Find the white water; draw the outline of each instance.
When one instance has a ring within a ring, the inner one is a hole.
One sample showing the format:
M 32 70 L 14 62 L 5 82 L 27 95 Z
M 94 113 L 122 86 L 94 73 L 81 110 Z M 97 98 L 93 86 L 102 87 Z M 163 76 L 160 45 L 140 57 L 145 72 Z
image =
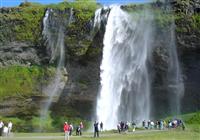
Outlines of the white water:
M 171 114 L 176 115 L 180 114 L 181 107 L 181 100 L 184 94 L 184 85 L 182 76 L 182 72 L 180 66 L 177 54 L 177 51 L 175 37 L 175 25 L 176 24 L 172 23 L 170 29 L 169 40 L 168 53 L 169 57 L 168 72 L 168 88 L 170 104 Z
M 98 8 L 95 12 L 94 25 L 93 24 L 94 28 L 95 28 L 95 27 L 99 29 L 100 29 L 101 21 L 101 13 L 102 9 L 100 8 L 99 10 Z
M 147 66 L 147 60 L 150 60 L 151 45 L 151 41 L 153 36 L 152 31 L 151 24 L 153 17 L 148 11 L 141 14 L 136 14 L 130 15 L 125 12 L 121 10 L 119 6 L 113 6 L 108 18 L 104 40 L 103 57 L 101 67 L 100 66 L 101 72 L 101 88 L 100 95 L 97 101 L 97 116 L 98 121 L 103 121 L 105 129 L 111 129 L 116 128 L 118 121 L 132 121 L 134 120 L 141 121 L 144 119 L 149 119 L 150 115 L 150 109 L 151 105 L 150 98 L 150 81 L 149 76 L 150 72 Z M 99 17 L 96 19 L 99 20 Z
M 53 100 L 58 98 L 63 89 L 65 85 L 66 80 L 64 78 L 63 80 L 63 75 L 66 70 L 65 71 L 64 62 L 65 58 L 64 47 L 64 35 L 61 28 L 58 30 L 60 30 L 58 36 L 57 44 L 56 45 L 56 49 L 58 49 L 59 57 L 58 64 L 57 66 L 55 75 L 53 79 L 50 83 L 45 89 L 44 87 L 43 93 L 47 96 L 49 97 L 47 102 L 44 107 L 44 114 L 46 114 L 49 109 L 50 106 Z
M 48 116 L 48 113 L 51 103 L 56 101 L 59 97 L 64 88 L 65 84 L 67 80 L 67 77 L 63 76 L 67 73 L 64 65 L 65 63 L 65 55 L 64 36 L 64 29 L 62 24 L 58 25 L 58 27 L 51 27 L 51 22 L 56 22 L 51 20 L 49 16 L 50 12 L 53 12 L 53 10 L 49 9 L 51 10 L 47 10 L 45 16 L 43 20 L 43 26 L 44 24 L 43 31 L 43 35 L 45 39 L 46 37 L 46 42 L 48 47 L 51 51 L 51 61 L 57 59 L 57 66 L 55 75 L 52 80 L 48 85 L 48 86 L 43 89 L 43 92 L 47 99 L 46 100 L 41 110 L 41 128 L 42 130 L 44 120 L 46 120 Z M 71 14 L 69 18 L 71 21 L 72 17 Z M 54 30 L 52 33 L 52 28 L 54 28 Z M 69 22 L 68 25 L 70 22 L 69 20 Z
M 42 32 L 43 37 L 46 39 L 46 43 L 49 50 L 50 50 L 50 53 L 51 53 L 51 60 L 50 61 L 54 61 L 55 60 L 57 55 L 56 54 L 57 54 L 57 48 L 59 47 L 57 45 L 58 36 L 55 36 L 55 34 L 58 35 L 58 31 L 57 31 L 57 34 L 56 34 L 56 31 L 55 34 L 51 30 L 52 27 L 51 27 L 52 25 L 51 25 L 50 21 L 51 22 L 51 19 L 48 18 L 50 17 L 50 13 L 54 11 L 52 9 L 47 9 L 44 18 L 43 18 L 43 32 Z
M 107 24 L 105 22 L 107 21 L 109 13 L 109 11 L 108 13 L 109 7 L 102 7 L 104 8 L 97 9 L 95 12 L 94 25 L 93 23 L 94 30 L 97 29 L 97 30 L 101 30 L 101 25 L 103 24 Z

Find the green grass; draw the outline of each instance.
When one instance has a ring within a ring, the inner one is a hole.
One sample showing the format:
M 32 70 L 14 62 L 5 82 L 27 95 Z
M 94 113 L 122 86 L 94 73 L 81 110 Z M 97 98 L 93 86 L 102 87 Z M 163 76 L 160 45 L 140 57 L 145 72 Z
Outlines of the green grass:
M 133 139 L 140 140 L 199 140 L 200 138 L 200 133 L 188 131 L 171 130 L 169 131 L 138 131 L 125 134 L 111 133 L 100 133 L 100 137 L 97 139 L 108 140 L 135 140 Z M 23 139 L 30 140 L 43 140 L 41 139 L 50 140 L 63 140 L 64 138 L 63 133 L 18 133 L 14 134 L 15 137 L 8 138 L 11 140 Z M 75 136 L 70 137 L 70 140 L 89 140 L 94 139 L 93 137 L 93 133 L 89 133 L 83 132 L 83 137 Z
M 80 119 L 82 118 L 77 118 L 72 115 L 74 115 L 73 112 L 69 113 L 73 116 L 70 117 L 69 115 L 68 117 L 64 116 L 52 116 L 50 112 L 49 113 L 48 117 L 44 120 L 42 121 L 45 127 L 43 129 L 44 132 L 57 132 L 62 131 L 63 122 L 68 121 L 68 122 L 73 124 L 74 126 L 74 128 L 82 121 L 84 125 L 85 130 L 89 130 L 92 125 L 92 122 L 86 120 Z M 33 116 L 27 120 L 27 119 L 20 118 L 14 117 L 1 117 L 0 115 L 0 119 L 4 120 L 4 122 L 8 122 L 10 120 L 13 122 L 14 126 L 13 128 L 15 132 L 34 132 L 39 130 L 40 128 L 41 121 L 39 117 L 40 116 Z M 182 131 L 182 128 L 177 128 L 175 132 L 178 132 L 178 134 L 181 132 L 196 133 L 200 133 L 200 122 L 199 124 L 200 115 L 199 117 L 200 112 L 195 112 L 197 113 L 192 113 L 179 116 L 178 118 L 180 118 L 184 121 L 185 125 L 185 131 Z M 105 134 L 116 133 L 117 131 L 118 130 L 114 130 L 112 131 L 107 131 L 103 133 Z M 143 132 L 146 130 L 142 128 L 137 128 L 136 131 Z M 172 117 L 169 117 L 165 119 L 166 121 L 170 119 L 171 121 Z
M 63 130 L 63 123 L 66 121 L 73 124 L 74 128 L 74 130 L 76 126 L 80 124 L 80 122 L 83 122 L 85 131 L 86 130 L 89 129 L 92 124 L 88 121 L 77 117 L 71 116 L 73 117 L 60 116 L 52 117 L 52 115 L 50 111 L 49 111 L 47 116 L 45 119 L 41 119 L 40 116 L 29 116 L 28 118 L 20 117 L 21 118 L 15 117 L 4 117 L 0 116 L 0 120 L 3 120 L 6 125 L 10 120 L 13 124 L 13 131 L 16 132 L 52 132 L 59 132 Z M 37 133 L 33 133 L 35 134 Z
M 178 114 L 177 118 L 182 119 L 185 123 L 190 125 L 191 124 L 199 124 L 200 126 L 200 112 L 193 112 L 195 113 L 191 113 L 179 115 Z M 171 120 L 174 118 L 172 117 L 168 117 L 163 120 Z

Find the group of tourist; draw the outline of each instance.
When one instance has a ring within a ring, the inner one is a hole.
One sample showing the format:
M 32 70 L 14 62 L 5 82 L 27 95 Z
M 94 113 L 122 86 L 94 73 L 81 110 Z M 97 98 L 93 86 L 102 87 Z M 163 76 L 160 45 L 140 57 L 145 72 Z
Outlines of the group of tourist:
M 0 136 L 6 136 L 10 135 L 12 129 L 12 125 L 13 125 L 11 121 L 8 122 L 6 127 L 6 123 L 4 123 L 1 119 L 0 121 Z
M 185 128 L 185 126 L 181 119 L 175 119 L 174 120 L 170 120 L 168 121 L 162 120 L 152 121 L 150 120 L 146 121 L 142 121 L 142 127 L 146 129 L 157 129 L 161 130 L 173 128 L 182 127 L 183 131 Z M 128 131 L 130 127 L 135 131 L 136 125 L 136 123 L 134 122 L 131 123 L 127 121 L 128 122 L 124 122 L 122 121 L 117 124 L 117 129 L 119 133 Z M 73 125 L 66 122 L 64 124 L 65 140 L 69 140 L 69 136 L 73 135 L 72 134 L 73 129 Z M 100 123 L 96 121 L 95 121 L 93 125 L 94 129 L 94 137 L 99 137 L 99 131 L 103 132 L 103 124 L 102 122 Z M 76 135 L 82 135 L 83 124 L 81 121 L 80 123 L 76 128 Z
M 117 124 L 117 129 L 119 133 L 123 132 L 128 131 L 129 127 L 130 127 L 131 123 L 127 122 L 129 121 L 125 122 L 122 121 Z M 133 128 L 135 128 L 135 123 L 132 123 Z
M 73 125 L 71 123 L 65 122 L 63 128 L 65 135 L 65 140 L 69 140 L 69 136 L 71 136 L 74 128 L 73 129 Z M 80 122 L 80 123 L 76 128 L 76 135 L 80 135 L 81 136 L 82 135 L 82 131 L 84 127 L 82 122 Z
M 185 128 L 185 126 L 183 122 L 181 121 L 183 120 L 178 119 L 174 119 L 172 120 L 167 121 L 163 120 L 152 121 L 150 120 L 146 121 L 142 121 L 142 127 L 146 129 L 156 129 L 160 130 L 169 129 L 173 128 L 182 127 L 183 131 Z M 119 133 L 128 131 L 131 126 L 133 132 L 134 130 L 135 132 L 136 124 L 137 123 L 133 122 L 131 123 L 127 121 L 128 122 L 124 122 L 122 121 L 117 124 L 117 129 Z
M 73 131 L 73 125 L 67 122 L 65 122 L 63 128 L 65 136 L 65 140 L 69 140 L 69 136 L 71 136 Z M 99 137 L 99 131 L 101 131 L 102 133 L 103 129 L 103 124 L 102 122 L 100 123 L 96 121 L 94 123 L 94 137 Z M 82 131 L 84 127 L 82 122 L 80 122 L 80 123 L 76 128 L 76 135 L 80 135 L 80 136 L 82 135 Z
M 142 123 L 142 126 L 147 129 L 158 129 L 160 130 L 173 128 L 182 127 L 183 131 L 185 128 L 185 126 L 183 122 L 181 122 L 183 121 L 179 119 L 176 119 L 172 120 L 167 120 L 169 121 L 162 120 L 152 121 L 150 120 L 146 122 L 145 119 Z

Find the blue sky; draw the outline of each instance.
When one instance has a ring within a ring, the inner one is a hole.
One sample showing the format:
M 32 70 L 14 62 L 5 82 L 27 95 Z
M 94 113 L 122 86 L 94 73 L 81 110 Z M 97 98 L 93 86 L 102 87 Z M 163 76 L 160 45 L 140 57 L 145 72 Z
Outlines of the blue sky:
M 95 0 L 98 2 L 103 4 L 104 5 L 115 4 L 119 4 L 134 3 L 142 3 L 151 1 L 149 0 Z M 10 7 L 19 5 L 20 3 L 24 1 L 25 0 L 0 0 L 0 7 Z M 29 0 L 27 1 L 33 2 L 37 2 L 45 4 L 54 3 L 62 2 L 64 0 Z

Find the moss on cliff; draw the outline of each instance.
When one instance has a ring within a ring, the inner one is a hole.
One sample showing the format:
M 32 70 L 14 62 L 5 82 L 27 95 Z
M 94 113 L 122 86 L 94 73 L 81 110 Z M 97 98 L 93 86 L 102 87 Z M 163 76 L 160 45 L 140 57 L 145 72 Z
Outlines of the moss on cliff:
M 0 14 L 0 24 L 1 22 L 0 31 L 2 34 L 1 33 L 0 39 L 2 42 L 17 41 L 26 41 L 34 43 L 39 43 L 40 39 L 41 32 L 42 20 L 44 13 L 44 6 L 37 4 L 38 5 L 32 4 L 28 5 L 23 5 L 19 7 L 1 10 L 2 11 Z
M 87 53 L 88 48 L 91 44 L 91 39 L 88 39 L 88 34 L 90 34 L 91 29 L 89 27 L 97 6 L 95 1 L 91 2 L 91 1 L 82 2 L 77 0 L 76 2 L 63 2 L 58 4 L 44 5 L 39 4 L 35 3 L 28 3 L 22 4 L 18 7 L 12 8 L 5 8 L 0 9 L 0 44 L 3 43 L 15 41 L 22 42 L 28 42 L 36 45 L 40 45 L 43 43 L 42 36 L 42 21 L 45 13 L 45 9 L 49 8 L 56 9 L 61 11 L 65 11 L 66 9 L 73 8 L 73 21 L 67 29 L 67 36 L 65 36 L 65 45 L 68 46 L 69 55 L 74 56 L 81 56 Z M 38 83 L 43 82 L 44 85 L 47 79 L 43 78 L 49 76 L 53 73 L 49 73 L 49 71 L 45 71 L 46 68 L 41 66 L 37 67 L 15 66 L 6 67 L 0 68 L 0 96 L 2 97 L 6 96 L 25 95 L 29 95 L 41 92 L 39 90 Z
M 82 36 L 89 32 L 88 28 L 88 24 L 94 15 L 94 11 L 96 10 L 97 6 L 95 1 L 87 1 L 87 0 L 83 3 L 82 1 L 78 1 L 72 2 L 63 2 L 58 4 L 44 5 L 39 4 L 35 3 L 30 3 L 22 4 L 18 7 L 1 9 L 0 16 L 0 42 L 20 41 L 24 41 L 31 42 L 35 44 L 41 44 L 42 42 L 42 34 L 41 36 L 42 30 L 42 20 L 44 16 L 45 10 L 45 9 L 50 8 L 59 10 L 63 11 L 70 8 L 73 8 L 74 12 L 75 21 L 72 24 L 70 31 L 72 36 L 75 34 L 78 35 L 76 39 L 80 39 L 80 36 Z
M 44 68 L 36 66 L 29 67 L 19 66 L 8 66 L 10 67 L 6 67 L 0 68 L 0 97 L 2 98 L 8 96 L 29 96 L 35 94 L 41 93 L 41 88 L 42 84 L 46 84 L 48 82 L 47 79 L 48 77 L 52 76 L 55 70 L 52 69 L 54 68 Z
M 193 20 L 192 24 L 193 22 L 192 26 L 194 29 L 199 31 L 200 33 L 200 14 L 195 14 L 193 15 L 192 16 L 192 22 Z
M 177 33 L 181 33 L 179 34 L 186 33 L 193 34 L 200 33 L 200 13 L 195 11 L 198 6 L 199 5 L 194 3 L 196 3 L 195 0 L 190 0 L 192 1 L 186 0 L 177 0 L 179 1 L 175 1 L 173 5 L 174 14 L 175 14 L 176 29 Z
M 83 3 L 82 1 L 77 1 L 73 3 L 70 3 L 70 6 L 73 8 L 74 12 L 73 18 L 74 18 L 73 22 L 71 23 L 67 29 L 68 35 L 65 40 L 66 45 L 68 46 L 69 54 L 72 56 L 80 56 L 85 55 L 88 49 L 92 42 L 91 32 L 93 27 L 92 22 L 93 16 L 94 18 L 95 10 L 97 9 L 97 5 L 94 0 L 92 3 L 91 1 L 87 1 Z

